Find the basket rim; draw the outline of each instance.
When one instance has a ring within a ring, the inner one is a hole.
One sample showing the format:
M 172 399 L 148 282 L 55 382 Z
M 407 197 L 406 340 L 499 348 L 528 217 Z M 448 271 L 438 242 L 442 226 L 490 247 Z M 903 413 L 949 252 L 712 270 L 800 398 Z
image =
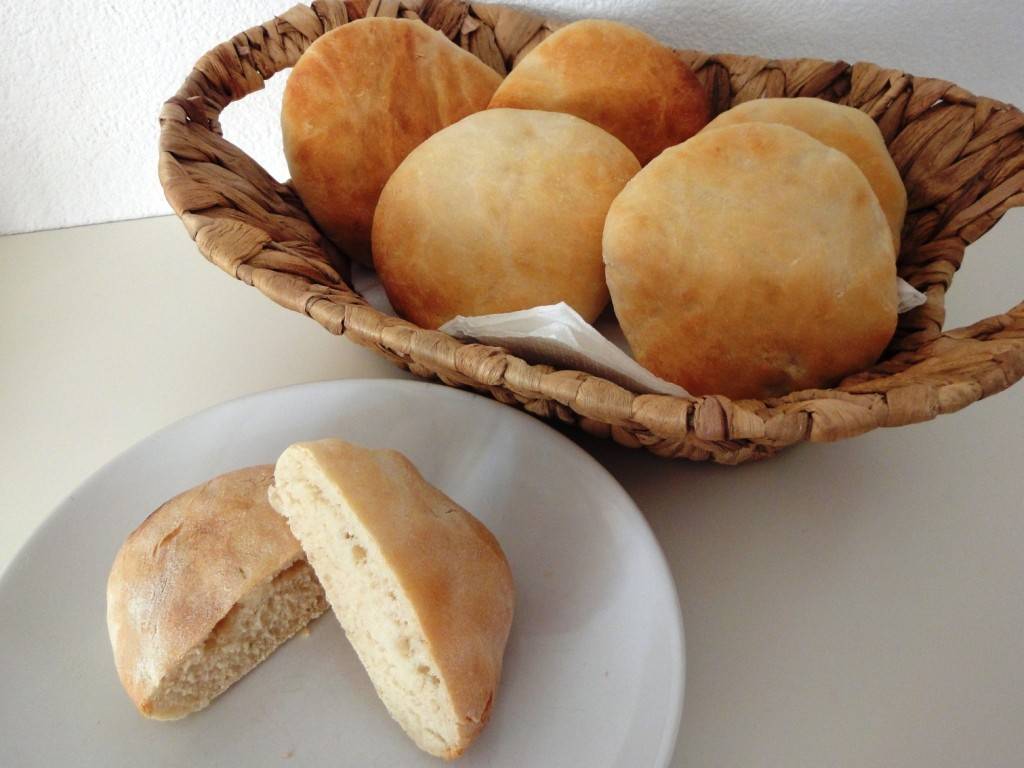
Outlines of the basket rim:
M 963 149 L 989 157 L 1001 149 L 1017 160 L 1022 169 L 975 197 L 909 258 L 910 282 L 927 293 L 929 303 L 901 319 L 908 331 L 877 365 L 830 388 L 800 390 L 775 399 L 734 401 L 720 395 L 682 397 L 635 393 L 593 374 L 529 363 L 497 347 L 461 341 L 375 310 L 348 285 L 345 259 L 318 233 L 291 187 L 277 181 L 238 148 L 223 139 L 218 118 L 225 106 L 262 87 L 266 79 L 291 66 L 316 36 L 365 14 L 415 17 L 447 34 L 496 69 L 508 66 L 560 23 L 496 5 L 471 4 L 460 0 L 399 1 L 318 0 L 310 6 L 300 5 L 213 48 L 198 61 L 180 90 L 164 104 L 160 117 L 160 179 L 168 200 L 206 258 L 283 306 L 310 316 L 329 331 L 375 349 L 420 376 L 440 378 L 444 383 L 486 391 L 497 399 L 560 422 L 576 422 L 585 430 L 663 455 L 736 463 L 767 456 L 798 441 L 827 442 L 880 428 L 926 421 L 1006 388 L 1024 376 L 1024 301 L 1004 313 L 952 331 L 941 331 L 944 294 L 968 244 L 984 234 L 1010 208 L 1024 205 L 1024 115 L 1016 107 L 975 95 L 947 81 L 917 77 L 871 64 L 813 59 L 775 59 L 684 50 L 676 51 L 701 76 L 715 110 L 780 79 L 793 86 L 791 95 L 837 95 L 828 88 L 865 89 L 870 95 L 868 113 L 891 139 L 902 140 L 900 124 L 884 125 L 895 107 L 925 123 L 941 108 L 969 109 L 977 129 Z M 261 212 L 269 218 L 277 238 L 252 222 Z M 957 370 L 956 357 L 964 357 L 968 371 Z

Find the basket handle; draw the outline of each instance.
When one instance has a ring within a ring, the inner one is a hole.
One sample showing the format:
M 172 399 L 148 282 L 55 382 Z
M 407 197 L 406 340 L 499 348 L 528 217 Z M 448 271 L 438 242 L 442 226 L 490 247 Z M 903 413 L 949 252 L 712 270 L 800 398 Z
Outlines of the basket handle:
M 886 426 L 918 422 L 960 409 L 973 402 L 1001 391 L 1024 377 L 1024 300 L 1005 312 L 956 329 L 942 331 L 945 314 L 944 299 L 968 247 L 1013 208 L 1024 207 L 1024 171 L 1005 172 L 1014 167 L 1013 157 L 1024 154 L 1024 117 L 1018 109 L 1001 104 L 993 120 L 995 105 L 969 95 L 957 103 L 979 114 L 976 125 L 996 123 L 995 129 L 986 136 L 975 134 L 975 156 L 969 155 L 970 142 L 964 150 L 962 163 L 970 163 L 988 150 L 987 164 L 977 163 L 976 178 L 970 187 L 988 189 L 967 206 L 949 216 L 938 232 L 930 234 L 927 244 L 915 248 L 913 226 L 928 226 L 928 212 L 910 221 L 911 237 L 908 249 L 903 250 L 900 275 L 927 294 L 927 303 L 900 318 L 902 335 L 893 346 L 897 353 L 864 377 L 863 385 L 843 388 L 849 391 L 885 392 L 889 410 Z M 873 382 L 868 377 L 881 371 L 888 376 Z
M 214 47 L 198 61 L 176 94 L 165 102 L 160 113 L 159 174 L 165 196 L 206 258 L 234 277 L 258 288 L 280 304 L 304 313 L 312 296 L 324 297 L 342 304 L 364 304 L 363 300 L 347 286 L 349 262 L 314 225 L 291 186 L 279 182 L 241 150 L 223 138 L 219 117 L 225 106 L 263 88 L 267 79 L 292 66 L 317 37 L 368 10 L 363 0 L 316 0 L 312 6 L 297 5 L 262 25 L 253 27 Z
M 295 65 L 302 53 L 321 35 L 352 20 L 368 16 L 416 17 L 449 36 L 503 74 L 512 58 L 551 31 L 545 21 L 513 10 L 444 0 L 315 0 L 311 6 L 297 5 L 264 24 L 250 28 L 209 51 L 198 61 L 177 93 L 165 102 L 160 114 L 160 151 L 159 174 L 166 198 L 206 257 L 232 276 L 258 288 L 286 307 L 308 314 L 310 296 L 343 304 L 365 305 L 365 301 L 347 286 L 348 260 L 316 228 L 292 188 L 277 181 L 247 155 L 223 138 L 219 117 L 225 106 L 263 88 L 268 78 Z M 313 284 L 308 286 L 280 279 L 289 274 Z M 473 14 L 478 12 L 489 16 L 486 24 Z M 273 272 L 257 277 L 259 270 Z
M 198 123 L 220 135 L 219 115 L 227 105 L 263 88 L 266 81 L 279 72 L 292 67 L 313 41 L 326 32 L 349 21 L 349 7 L 356 5 L 335 0 L 316 0 L 311 6 L 296 5 L 262 25 L 252 27 L 213 48 L 197 62 L 181 87 L 165 104 L 161 119 L 179 117 L 175 110 L 180 110 L 188 120 Z

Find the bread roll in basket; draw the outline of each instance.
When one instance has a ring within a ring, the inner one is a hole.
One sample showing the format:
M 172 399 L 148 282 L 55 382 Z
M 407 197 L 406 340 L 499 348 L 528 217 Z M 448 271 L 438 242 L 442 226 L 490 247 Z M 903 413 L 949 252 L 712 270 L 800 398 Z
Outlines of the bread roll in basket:
M 761 97 L 816 97 L 860 108 L 877 122 L 907 188 L 909 203 L 898 267 L 901 276 L 927 295 L 927 304 L 901 316 L 895 338 L 877 366 L 846 378 L 833 388 L 798 391 L 775 399 L 734 401 L 718 395 L 687 398 L 634 393 L 594 375 L 528 363 L 499 348 L 463 342 L 373 309 L 345 283 L 345 260 L 315 228 L 296 194 L 222 136 L 218 116 L 228 104 L 262 88 L 266 79 L 290 67 L 319 35 L 365 15 L 420 18 L 503 75 L 560 23 L 495 5 L 446 0 L 319 0 L 310 6 L 296 6 L 264 24 L 241 33 L 206 54 L 161 111 L 159 175 L 167 198 L 204 255 L 230 275 L 253 286 L 280 305 L 309 316 L 331 332 L 375 350 L 419 376 L 475 390 L 549 420 L 571 424 L 629 447 L 643 447 L 658 455 L 733 464 L 766 457 L 800 441 L 829 442 L 875 429 L 926 421 L 1003 390 L 1024 376 L 1024 304 L 964 328 L 943 332 L 944 298 L 968 245 L 983 235 L 1012 207 L 1024 205 L 1024 115 L 1015 107 L 974 95 L 947 81 L 913 76 L 871 64 L 809 59 L 770 60 L 749 56 L 678 51 L 706 88 L 714 116 L 738 103 Z

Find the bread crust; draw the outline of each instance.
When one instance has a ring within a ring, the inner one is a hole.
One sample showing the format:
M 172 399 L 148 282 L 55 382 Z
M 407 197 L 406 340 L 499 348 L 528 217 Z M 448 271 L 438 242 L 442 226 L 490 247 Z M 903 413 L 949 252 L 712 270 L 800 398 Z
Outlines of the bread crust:
M 644 165 L 665 149 L 684 141 L 699 131 L 709 120 L 709 103 L 704 89 L 690 68 L 673 51 L 642 31 L 624 24 L 603 20 L 583 20 L 566 25 L 544 40 L 525 56 L 499 86 L 490 103 L 490 107 L 533 109 L 570 113 L 601 127 L 621 140 Z
M 376 201 L 389 176 L 412 149 L 442 128 L 486 107 L 502 77 L 481 61 L 423 23 L 413 20 L 376 17 L 350 22 L 318 38 L 301 57 L 289 76 L 283 99 L 281 120 L 285 154 L 294 187 L 320 228 L 350 256 L 366 264 L 371 264 L 370 236 Z

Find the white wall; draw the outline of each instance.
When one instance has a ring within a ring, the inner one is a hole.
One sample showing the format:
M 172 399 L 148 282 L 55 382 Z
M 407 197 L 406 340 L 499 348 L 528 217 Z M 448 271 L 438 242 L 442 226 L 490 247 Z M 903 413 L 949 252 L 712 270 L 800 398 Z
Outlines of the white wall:
M 174 93 L 195 60 L 216 43 L 287 8 L 292 0 L 189 0 L 88 2 L 84 0 L 24 2 L 4 10 L 6 34 L 0 50 L 0 143 L 6 151 L 0 171 L 0 234 L 168 213 L 156 176 L 157 115 L 163 100 Z M 1024 79 L 1019 74 L 1024 56 L 1024 16 L 1020 0 L 887 0 L 546 0 L 528 0 L 521 5 L 569 16 L 593 15 L 629 20 L 678 46 L 776 56 L 813 56 L 869 60 L 918 74 L 943 77 L 981 94 L 1024 105 Z M 248 151 L 276 176 L 286 177 L 278 139 L 277 110 L 284 78 L 277 78 L 266 91 L 229 108 L 223 118 L 226 136 Z

